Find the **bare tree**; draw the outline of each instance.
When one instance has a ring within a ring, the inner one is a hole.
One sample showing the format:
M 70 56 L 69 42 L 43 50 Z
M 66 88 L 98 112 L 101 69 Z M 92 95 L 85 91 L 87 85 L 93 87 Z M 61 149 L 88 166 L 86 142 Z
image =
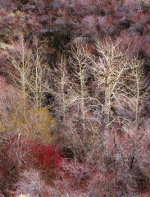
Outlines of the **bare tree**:
M 10 65 L 11 68 L 9 72 L 11 78 L 14 84 L 21 90 L 24 104 L 24 109 L 28 99 L 33 101 L 34 105 L 34 107 L 39 108 L 43 105 L 43 101 L 47 90 L 47 81 L 46 72 L 47 68 L 43 60 L 44 55 L 41 53 L 37 38 L 36 41 L 35 46 L 35 50 L 33 50 L 29 47 L 27 42 L 25 42 L 22 33 L 18 42 L 12 43 L 11 48 L 9 46 L 5 49 Z
M 90 62 L 87 66 L 91 73 L 94 79 L 93 82 L 95 85 L 95 92 L 91 97 L 100 103 L 102 107 L 101 112 L 101 128 L 103 131 L 106 139 L 110 138 L 109 137 L 109 133 L 106 132 L 111 124 L 115 122 L 119 115 L 124 121 L 126 120 L 130 121 L 130 119 L 126 113 L 126 109 L 124 107 L 122 115 L 118 113 L 120 105 L 124 104 L 119 102 L 121 101 L 127 103 L 127 107 L 129 107 L 129 110 L 133 111 L 131 119 L 136 120 L 136 124 L 138 124 L 139 115 L 141 108 L 141 104 L 143 100 L 142 90 L 143 66 L 143 62 L 138 60 L 137 57 L 129 57 L 128 51 L 122 51 L 119 46 L 120 43 L 114 43 L 110 40 L 106 39 L 102 41 L 96 41 L 96 46 L 97 56 L 92 55 L 86 51 L 81 52 Z

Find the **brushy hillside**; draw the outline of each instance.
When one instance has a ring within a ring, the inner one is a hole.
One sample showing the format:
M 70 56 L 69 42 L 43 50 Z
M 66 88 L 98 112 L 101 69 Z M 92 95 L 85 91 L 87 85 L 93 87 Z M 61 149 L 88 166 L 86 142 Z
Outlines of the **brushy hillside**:
M 12 0 L 8 1 L 4 0 L 0 2 L 0 195 L 4 197 L 113 197 L 150 197 L 150 80 L 150 0 L 84 0 Z

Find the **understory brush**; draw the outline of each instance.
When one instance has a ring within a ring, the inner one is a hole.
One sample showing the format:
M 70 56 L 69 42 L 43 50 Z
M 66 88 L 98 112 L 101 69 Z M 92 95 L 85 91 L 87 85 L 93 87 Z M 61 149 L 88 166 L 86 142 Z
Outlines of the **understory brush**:
M 20 137 L 16 136 L 11 136 L 6 139 L 1 140 L 0 161 L 0 168 L 1 172 L 0 176 L 0 191 L 3 193 L 15 192 L 15 184 L 16 184 L 23 179 L 20 180 L 20 176 L 23 177 L 22 173 L 26 175 L 26 179 L 29 175 L 29 178 L 32 180 L 37 179 L 32 175 L 36 175 L 35 171 L 37 171 L 37 176 L 38 177 L 38 173 L 41 172 L 41 175 L 45 181 L 49 182 L 49 184 L 53 182 L 53 179 L 55 179 L 60 169 L 60 163 L 62 159 L 62 157 L 59 151 L 52 145 L 45 145 L 38 141 L 39 142 L 33 141 L 29 141 L 28 138 L 25 138 L 21 136 Z M 39 181 L 35 180 L 39 185 L 40 185 Z M 34 188 L 34 185 L 30 186 Z M 24 190 L 20 192 L 20 193 L 24 191 Z
M 8 74 L 11 81 L 19 92 L 19 96 L 8 105 L 8 109 L 4 108 L 6 113 L 1 113 L 0 126 L 0 191 L 2 195 L 12 196 L 27 195 L 31 197 L 41 196 L 68 197 L 86 196 L 91 197 L 125 197 L 145 195 L 149 192 L 150 180 L 149 152 L 150 146 L 149 117 L 144 118 L 142 114 L 145 103 L 148 99 L 148 85 L 144 85 L 144 62 L 134 55 L 130 53 L 129 48 L 121 48 L 119 41 L 115 42 L 108 37 L 102 40 L 96 40 L 92 47 L 84 43 L 78 42 L 72 46 L 67 56 L 66 54 L 60 55 L 57 64 L 53 67 L 48 66 L 42 55 L 39 51 L 38 41 L 36 39 L 36 47 L 32 51 L 21 36 L 21 41 L 13 46 L 18 46 L 19 50 L 14 47 L 5 51 L 11 68 Z M 47 93 L 52 100 L 46 106 L 46 97 Z

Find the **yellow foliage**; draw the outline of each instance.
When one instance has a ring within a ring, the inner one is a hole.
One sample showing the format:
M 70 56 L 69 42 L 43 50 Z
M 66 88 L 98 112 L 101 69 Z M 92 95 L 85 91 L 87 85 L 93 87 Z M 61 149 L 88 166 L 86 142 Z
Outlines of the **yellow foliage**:
M 55 122 L 49 112 L 46 108 L 38 108 L 40 109 L 31 108 L 27 109 L 23 107 L 23 103 L 20 101 L 17 107 L 8 115 L 1 115 L 0 127 L 0 131 L 3 132 L 15 132 L 22 135 L 24 134 L 28 135 L 30 139 L 39 140 L 40 140 L 46 143 L 51 143 L 53 142 L 52 137 L 50 130 L 55 127 Z
M 52 143 L 52 138 L 50 132 L 50 128 L 54 127 L 55 125 L 55 123 L 52 117 L 49 112 L 46 108 L 41 108 L 39 109 L 31 109 L 28 111 L 27 112 L 27 116 L 31 121 L 30 120 L 30 125 L 28 126 L 28 130 L 30 133 L 34 133 L 31 135 L 37 139 L 39 139 L 43 141 L 44 142 Z

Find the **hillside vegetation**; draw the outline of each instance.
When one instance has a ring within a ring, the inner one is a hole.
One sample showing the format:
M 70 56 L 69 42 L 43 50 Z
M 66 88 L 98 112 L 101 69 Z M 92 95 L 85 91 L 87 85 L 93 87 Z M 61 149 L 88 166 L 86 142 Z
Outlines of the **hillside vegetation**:
M 7 197 L 138 197 L 150 197 L 150 192 L 150 71 L 150 0 L 38 0 L 2 0 L 0 4 L 0 196 Z

